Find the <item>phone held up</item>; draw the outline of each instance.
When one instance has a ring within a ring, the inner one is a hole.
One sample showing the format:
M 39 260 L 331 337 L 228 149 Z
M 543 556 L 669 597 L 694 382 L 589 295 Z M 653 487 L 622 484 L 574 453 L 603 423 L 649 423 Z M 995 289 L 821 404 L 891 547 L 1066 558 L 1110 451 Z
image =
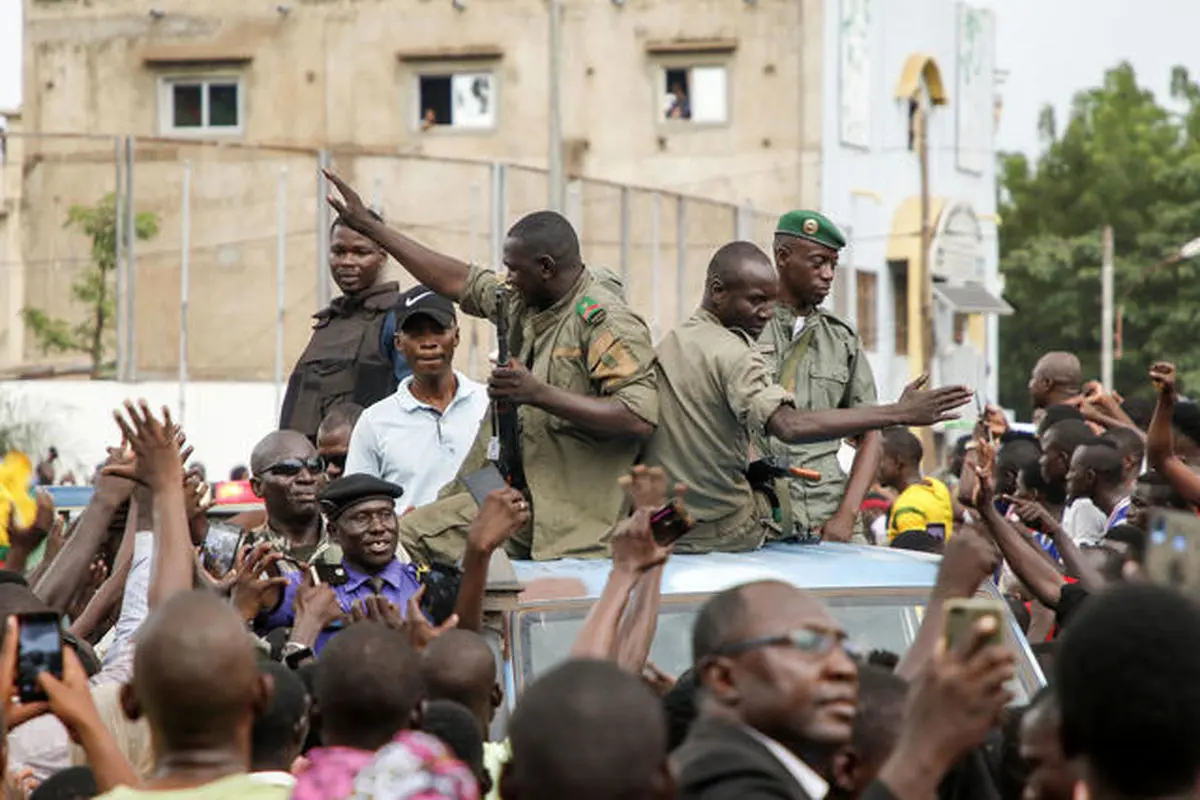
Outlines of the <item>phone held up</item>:
M 38 674 L 46 672 L 61 680 L 63 674 L 63 641 L 60 615 L 55 611 L 18 613 L 19 633 L 16 683 L 21 703 L 41 702 L 48 699 L 38 682 Z
M 694 527 L 694 520 L 675 500 L 671 502 L 654 512 L 651 517 L 651 531 L 657 543 L 663 547 L 670 546 Z
M 1000 601 L 988 598 L 967 598 L 947 601 L 945 605 L 945 626 L 944 631 L 948 649 L 952 650 L 969 637 L 970 632 L 978 621 L 986 617 L 993 617 L 995 621 L 994 631 L 987 641 L 988 645 L 1003 644 L 1003 628 L 1005 619 L 1006 605 Z

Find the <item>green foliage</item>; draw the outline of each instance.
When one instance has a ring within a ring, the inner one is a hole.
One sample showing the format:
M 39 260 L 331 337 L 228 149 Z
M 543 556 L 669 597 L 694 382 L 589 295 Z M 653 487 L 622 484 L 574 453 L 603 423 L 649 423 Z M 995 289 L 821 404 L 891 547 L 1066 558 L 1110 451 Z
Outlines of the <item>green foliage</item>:
M 1049 350 L 1068 350 L 1080 355 L 1086 377 L 1099 377 L 1101 231 L 1106 224 L 1113 226 L 1115 246 L 1115 298 L 1124 307 L 1123 356 L 1114 366 L 1115 387 L 1126 395 L 1149 394 L 1146 373 L 1151 362 L 1162 359 L 1176 360 L 1183 384 L 1200 389 L 1200 349 L 1195 343 L 1200 330 L 1200 264 L 1195 260 L 1158 267 L 1184 244 L 1200 236 L 1200 87 L 1181 66 L 1172 72 L 1172 107 L 1161 106 L 1150 92 L 1138 85 L 1133 69 L 1124 63 L 1107 73 L 1101 86 L 1076 95 L 1068 123 L 1058 136 L 1052 112 L 1044 111 L 1038 127 L 1048 146 L 1035 165 L 1020 153 L 1000 156 L 1001 269 L 1007 281 L 1005 295 L 1017 312 L 1001 321 L 1000 401 L 1028 416 L 1027 381 L 1037 357 Z
M 91 239 L 91 266 L 81 271 L 71 285 L 71 298 L 88 309 L 84 320 L 74 324 L 64 319 L 51 317 L 40 309 L 27 307 L 21 310 L 27 327 L 37 340 L 42 352 L 81 352 L 90 356 L 93 377 L 100 375 L 106 361 L 105 356 L 115 329 L 116 307 L 115 277 L 118 222 L 116 212 L 115 194 L 108 194 L 93 206 L 74 205 L 69 210 L 65 227 L 79 230 Z M 158 217 L 151 212 L 141 212 L 135 215 L 134 227 L 137 239 L 144 241 L 153 238 L 158 232 Z

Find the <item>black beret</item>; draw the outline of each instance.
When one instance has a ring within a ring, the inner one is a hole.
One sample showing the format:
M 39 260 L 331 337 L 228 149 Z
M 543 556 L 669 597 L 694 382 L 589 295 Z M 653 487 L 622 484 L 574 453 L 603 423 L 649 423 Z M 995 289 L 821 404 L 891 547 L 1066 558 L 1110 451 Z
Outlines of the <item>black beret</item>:
M 352 474 L 334 480 L 319 492 L 318 496 L 322 509 L 328 518 L 335 519 L 352 506 L 369 499 L 386 498 L 394 501 L 404 493 L 400 486 L 366 474 Z

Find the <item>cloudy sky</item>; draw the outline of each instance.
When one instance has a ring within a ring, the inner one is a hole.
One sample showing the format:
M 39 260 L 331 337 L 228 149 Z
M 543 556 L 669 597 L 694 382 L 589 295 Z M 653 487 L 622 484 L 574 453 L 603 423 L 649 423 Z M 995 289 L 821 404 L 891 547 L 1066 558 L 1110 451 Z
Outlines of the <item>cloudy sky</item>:
M 1172 65 L 1184 64 L 1195 74 L 1200 73 L 1200 50 L 1195 43 L 1200 28 L 1200 3 L 1175 0 L 974 0 L 995 10 L 998 21 L 998 66 L 1010 73 L 1004 90 L 1005 112 L 999 135 L 999 145 L 1003 150 L 1037 150 L 1036 121 L 1041 106 L 1052 102 L 1063 119 L 1073 93 L 1099 82 L 1104 70 L 1122 60 L 1132 61 L 1141 78 L 1157 92 L 1165 94 Z M 0 0 L 0 110 L 20 105 L 20 28 L 21 0 Z

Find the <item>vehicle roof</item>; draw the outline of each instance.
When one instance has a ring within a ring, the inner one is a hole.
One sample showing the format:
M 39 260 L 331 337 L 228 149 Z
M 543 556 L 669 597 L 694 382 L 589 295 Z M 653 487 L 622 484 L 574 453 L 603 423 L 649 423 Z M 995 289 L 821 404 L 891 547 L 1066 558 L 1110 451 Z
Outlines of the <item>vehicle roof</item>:
M 741 553 L 713 553 L 702 555 L 674 555 L 665 566 L 662 587 L 662 595 L 709 594 L 744 583 L 762 580 L 780 580 L 800 587 L 820 589 L 881 588 L 930 588 L 935 581 L 940 557 L 922 553 L 872 546 L 834 543 L 807 544 L 771 543 L 756 551 Z M 611 561 L 565 559 L 556 561 L 512 561 L 517 580 L 524 584 L 541 579 L 577 579 L 584 585 L 584 593 L 578 599 L 594 600 L 600 595 L 609 574 Z
M 86 507 L 90 501 L 93 493 L 93 486 L 52 485 L 37 487 L 47 491 L 53 500 L 57 511 L 78 511 Z

